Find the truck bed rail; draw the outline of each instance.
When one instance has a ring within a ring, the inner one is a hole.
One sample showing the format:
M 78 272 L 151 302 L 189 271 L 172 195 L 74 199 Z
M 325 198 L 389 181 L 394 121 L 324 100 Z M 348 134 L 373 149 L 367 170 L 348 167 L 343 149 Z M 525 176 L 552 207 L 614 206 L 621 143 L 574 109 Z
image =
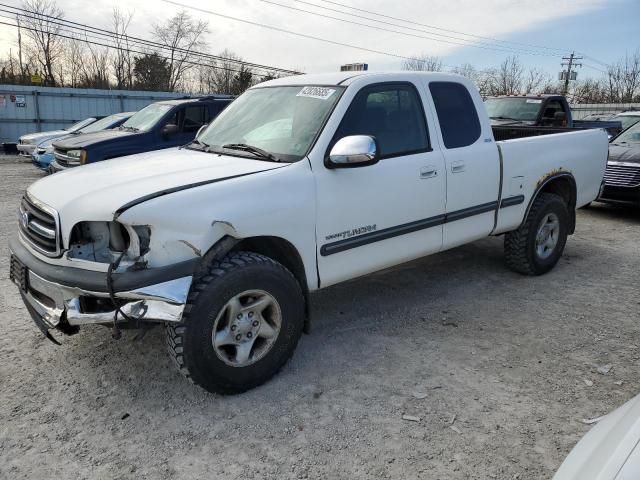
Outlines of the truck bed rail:
M 493 133 L 495 141 L 501 141 L 519 138 L 547 135 L 551 134 L 572 132 L 586 129 L 587 128 L 564 127 L 549 127 L 527 126 L 492 126 Z

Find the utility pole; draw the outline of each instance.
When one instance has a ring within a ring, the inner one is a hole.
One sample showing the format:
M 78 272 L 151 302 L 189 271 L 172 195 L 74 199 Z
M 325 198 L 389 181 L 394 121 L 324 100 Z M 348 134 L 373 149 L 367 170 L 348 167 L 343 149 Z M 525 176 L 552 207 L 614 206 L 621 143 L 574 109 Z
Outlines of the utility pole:
M 18 51 L 19 62 L 21 77 L 21 81 L 24 81 L 24 75 L 25 75 L 22 57 L 22 48 L 21 33 L 20 20 L 18 15 L 16 15 L 16 20 L 18 31 L 18 43 L 19 53 Z
M 572 68 L 578 66 L 582 67 L 582 63 L 575 61 L 577 60 L 581 60 L 583 59 L 582 55 L 581 57 L 575 56 L 575 52 L 572 52 L 569 57 L 563 57 L 561 65 L 563 67 L 567 67 L 566 71 L 562 70 L 560 74 L 560 79 L 564 81 L 563 95 L 567 95 L 568 92 L 569 80 L 575 80 L 577 77 L 577 72 L 576 72 L 572 72 Z M 571 74 L 575 73 L 575 75 Z

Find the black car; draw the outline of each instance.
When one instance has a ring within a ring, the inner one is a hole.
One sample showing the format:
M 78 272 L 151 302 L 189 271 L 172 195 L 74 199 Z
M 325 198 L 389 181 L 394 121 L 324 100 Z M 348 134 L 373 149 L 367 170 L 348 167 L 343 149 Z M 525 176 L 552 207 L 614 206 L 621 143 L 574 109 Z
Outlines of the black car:
M 609 149 L 609 158 L 605 173 L 605 186 L 602 194 L 598 200 L 609 203 L 623 203 L 640 206 L 640 122 L 625 130 L 611 141 Z
M 183 145 L 192 141 L 200 128 L 210 122 L 233 100 L 233 96 L 223 95 L 164 101 L 151 104 L 133 115 L 117 129 L 103 131 L 67 138 L 53 144 L 55 160 L 51 165 L 54 172 L 77 166 L 123 156 Z

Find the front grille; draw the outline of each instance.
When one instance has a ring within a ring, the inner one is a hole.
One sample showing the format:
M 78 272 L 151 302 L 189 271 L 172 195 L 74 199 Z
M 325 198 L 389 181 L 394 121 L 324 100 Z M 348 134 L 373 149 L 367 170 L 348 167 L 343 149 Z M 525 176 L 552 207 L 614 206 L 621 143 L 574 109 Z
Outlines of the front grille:
M 617 162 L 609 162 L 606 169 L 604 177 L 606 185 L 621 187 L 636 187 L 640 186 L 640 164 Z
M 72 167 L 79 166 L 80 162 L 79 158 L 66 155 L 66 152 L 55 149 L 54 154 L 56 160 L 58 164 L 64 167 Z
M 26 195 L 22 199 L 20 207 L 19 229 L 22 235 L 35 249 L 48 256 L 57 256 L 59 253 L 58 228 L 57 213 L 52 209 L 43 205 L 38 205 Z

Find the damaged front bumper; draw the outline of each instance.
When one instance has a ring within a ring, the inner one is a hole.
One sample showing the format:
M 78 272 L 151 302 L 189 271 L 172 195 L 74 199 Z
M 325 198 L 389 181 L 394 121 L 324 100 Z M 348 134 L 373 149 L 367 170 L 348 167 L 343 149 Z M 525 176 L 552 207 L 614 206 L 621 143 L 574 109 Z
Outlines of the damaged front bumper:
M 12 238 L 9 243 L 11 257 L 10 278 L 18 287 L 32 317 L 41 330 L 69 326 L 74 327 L 90 324 L 108 324 L 114 321 L 116 312 L 107 287 L 106 272 L 89 271 L 72 267 L 63 267 L 46 263 L 27 250 L 17 238 Z M 153 322 L 180 322 L 198 260 L 189 261 L 166 267 L 112 274 L 115 297 L 121 311 L 133 320 Z M 124 321 L 120 315 L 117 321 Z

